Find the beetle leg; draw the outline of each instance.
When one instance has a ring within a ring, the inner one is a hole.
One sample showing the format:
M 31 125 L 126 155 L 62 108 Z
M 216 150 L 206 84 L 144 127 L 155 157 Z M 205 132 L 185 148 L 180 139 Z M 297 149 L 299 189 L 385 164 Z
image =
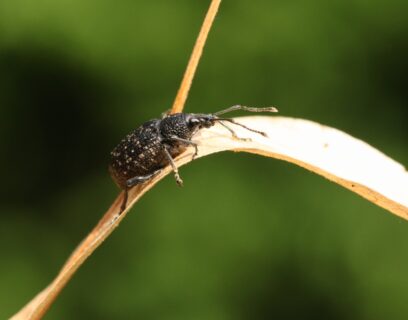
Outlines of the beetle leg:
M 142 183 L 150 179 L 160 172 L 162 170 L 156 170 L 156 171 L 150 174 L 143 176 L 136 176 L 131 178 L 126 181 L 126 186 L 124 190 L 123 200 L 120 208 L 119 215 L 125 210 L 127 204 L 128 196 L 128 190 L 134 186 L 140 183 Z
M 178 169 L 175 163 L 174 162 L 172 157 L 169 151 L 168 150 L 166 145 L 164 145 L 163 147 L 166 155 L 167 156 L 171 166 L 174 172 L 174 174 L 176 181 L 179 186 L 183 186 L 183 181 L 180 176 L 178 172 Z
M 123 192 L 124 192 L 123 197 L 122 203 L 118 215 L 121 215 L 124 210 L 125 210 L 127 204 L 128 196 L 128 188 L 126 187 Z
M 195 152 L 192 157 L 192 160 L 194 160 L 198 153 L 198 147 L 197 143 L 193 142 L 193 141 L 177 137 L 178 136 L 171 136 L 170 139 L 173 140 L 181 142 L 186 144 L 189 145 L 193 146 L 195 148 Z
M 127 188 L 131 188 L 136 185 L 140 183 L 142 183 L 148 180 L 160 172 L 160 170 L 157 170 L 152 173 L 148 174 L 144 176 L 136 176 L 131 178 L 126 181 Z

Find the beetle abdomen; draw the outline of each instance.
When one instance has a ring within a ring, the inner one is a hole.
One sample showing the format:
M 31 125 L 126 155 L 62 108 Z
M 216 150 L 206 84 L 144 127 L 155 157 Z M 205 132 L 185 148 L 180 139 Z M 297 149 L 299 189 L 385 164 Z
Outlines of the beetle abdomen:
M 165 159 L 159 137 L 158 127 L 159 119 L 155 119 L 145 123 L 141 126 L 130 133 L 117 145 L 111 153 L 111 157 L 110 161 L 109 170 L 113 179 L 120 188 L 125 189 L 127 180 L 136 176 L 143 176 L 151 173 L 163 167 L 163 163 Z

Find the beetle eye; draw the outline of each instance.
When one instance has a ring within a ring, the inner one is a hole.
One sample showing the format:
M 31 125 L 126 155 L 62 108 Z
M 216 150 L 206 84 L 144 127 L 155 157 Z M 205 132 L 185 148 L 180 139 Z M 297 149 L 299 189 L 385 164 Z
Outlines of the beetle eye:
M 189 122 L 189 124 L 193 126 L 199 124 L 201 121 L 197 118 L 191 118 Z

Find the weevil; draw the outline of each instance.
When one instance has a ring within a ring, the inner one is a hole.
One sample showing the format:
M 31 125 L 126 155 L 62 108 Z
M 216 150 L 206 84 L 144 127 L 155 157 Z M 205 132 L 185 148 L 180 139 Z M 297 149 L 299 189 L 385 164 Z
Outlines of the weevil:
M 226 113 L 237 110 L 243 110 L 251 112 L 277 112 L 277 109 L 273 107 L 261 108 L 254 108 L 238 105 L 236 105 L 212 114 L 177 113 L 165 115 L 160 119 L 153 119 L 144 123 L 126 136 L 112 151 L 109 166 L 109 171 L 114 181 L 120 188 L 124 190 L 124 195 L 119 214 L 126 208 L 128 194 L 128 190 L 134 186 L 145 182 L 152 178 L 160 172 L 162 168 L 170 164 L 174 172 L 175 179 L 178 185 L 182 186 L 183 182 L 178 172 L 174 159 L 183 152 L 190 146 L 194 147 L 195 151 L 193 155 L 193 160 L 198 152 L 197 144 L 191 139 L 196 132 L 203 128 L 210 128 L 218 122 L 222 125 L 231 133 L 234 138 L 239 139 L 232 128 L 229 127 L 225 122 L 240 126 L 248 130 L 264 136 L 267 135 L 263 132 L 250 128 L 230 118 L 224 118 L 219 116 Z

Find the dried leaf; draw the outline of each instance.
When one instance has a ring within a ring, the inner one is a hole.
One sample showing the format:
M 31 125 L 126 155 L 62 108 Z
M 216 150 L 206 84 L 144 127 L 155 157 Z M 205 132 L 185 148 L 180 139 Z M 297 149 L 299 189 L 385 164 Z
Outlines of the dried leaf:
M 267 137 L 252 132 L 238 126 L 234 126 L 234 130 L 239 137 L 248 140 L 233 139 L 229 131 L 219 125 L 199 131 L 193 139 L 199 146 L 198 158 L 225 150 L 249 152 L 288 161 L 303 167 L 327 178 L 347 188 L 374 203 L 403 218 L 408 220 L 408 174 L 403 166 L 364 142 L 336 129 L 305 120 L 281 117 L 273 117 L 254 116 L 234 119 L 247 126 L 267 133 Z M 103 242 L 126 215 L 131 206 L 147 191 L 172 170 L 168 167 L 153 179 L 145 184 L 133 188 L 129 193 L 129 206 L 121 216 L 117 215 L 122 199 L 123 193 L 119 196 L 94 229 L 78 247 L 68 260 L 54 281 L 11 319 L 39 319 L 43 316 L 57 296 L 79 267 L 94 250 Z M 189 149 L 176 160 L 178 167 L 191 161 L 193 150 Z

